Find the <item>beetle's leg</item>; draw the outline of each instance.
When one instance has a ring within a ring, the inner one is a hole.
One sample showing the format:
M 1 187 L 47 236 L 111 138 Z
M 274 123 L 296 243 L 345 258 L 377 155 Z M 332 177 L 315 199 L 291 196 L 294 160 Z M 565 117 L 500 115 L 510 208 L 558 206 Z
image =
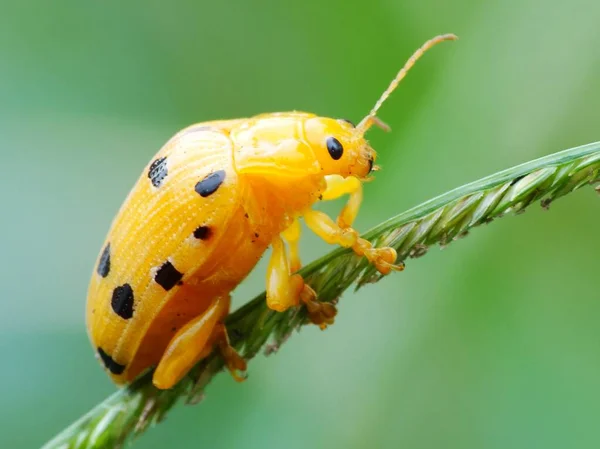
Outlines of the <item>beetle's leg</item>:
M 337 219 L 337 223 L 340 228 L 347 228 L 351 226 L 357 216 L 363 198 L 362 183 L 358 178 L 351 176 L 345 178 L 339 175 L 326 175 L 327 188 L 322 195 L 322 200 L 332 200 L 338 198 L 343 195 L 349 194 L 348 201 L 341 211 Z
M 301 268 L 301 262 L 299 254 L 299 242 L 301 235 L 301 226 L 298 218 L 294 218 L 292 223 L 281 235 L 288 244 L 289 248 L 289 255 L 290 273 L 294 273 Z
M 373 248 L 370 242 L 359 237 L 357 231 L 352 228 L 342 228 L 323 212 L 308 209 L 303 214 L 306 223 L 309 228 L 329 244 L 338 244 L 344 247 L 351 248 L 358 256 L 365 256 L 370 263 L 382 274 L 387 274 L 394 270 L 400 271 L 404 268 L 403 264 L 394 265 L 397 255 L 396 251 L 390 247 Z
M 282 312 L 292 307 L 299 305 L 300 297 L 305 285 L 302 277 L 298 274 L 290 274 L 290 268 L 283 240 L 280 236 L 276 236 L 272 242 L 272 253 L 268 265 L 266 279 L 266 297 L 268 307 L 277 311 Z
M 244 358 L 231 346 L 227 329 L 223 323 L 219 322 L 215 327 L 214 335 L 221 354 L 231 375 L 236 381 L 240 382 L 246 380 L 245 372 L 247 368 L 247 364 Z
M 291 307 L 299 305 L 301 300 L 306 304 L 310 320 L 314 323 L 318 325 L 323 329 L 333 323 L 337 310 L 333 304 L 319 302 L 316 298 L 316 292 L 304 282 L 303 278 L 298 274 L 290 274 L 289 264 L 282 238 L 278 236 L 272 240 L 272 254 L 268 266 L 266 279 L 267 283 L 267 304 L 269 308 L 281 312 L 285 311 Z
M 229 312 L 230 302 L 230 296 L 219 297 L 214 300 L 205 312 L 191 320 L 175 334 L 169 343 L 153 375 L 153 384 L 160 389 L 172 388 L 197 362 L 211 353 L 214 344 L 218 344 L 227 366 L 234 378 L 239 381 L 244 379 L 237 372 L 246 370 L 246 361 L 230 346 L 226 329 L 222 322 Z

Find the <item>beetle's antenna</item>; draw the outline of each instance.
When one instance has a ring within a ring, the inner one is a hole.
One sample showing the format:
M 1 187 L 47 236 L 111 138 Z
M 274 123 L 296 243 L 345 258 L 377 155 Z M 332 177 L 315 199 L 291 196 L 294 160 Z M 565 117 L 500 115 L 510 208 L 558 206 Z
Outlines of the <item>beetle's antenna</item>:
M 389 130 L 389 127 L 376 118 L 376 114 L 381 106 L 394 90 L 419 58 L 428 50 L 439 43 L 448 40 L 455 40 L 459 38 L 453 34 L 443 34 L 435 37 L 427 41 L 417 50 L 413 54 L 398 73 L 367 116 L 363 119 L 361 121 L 356 128 L 357 132 L 363 134 L 374 124 L 383 128 Z

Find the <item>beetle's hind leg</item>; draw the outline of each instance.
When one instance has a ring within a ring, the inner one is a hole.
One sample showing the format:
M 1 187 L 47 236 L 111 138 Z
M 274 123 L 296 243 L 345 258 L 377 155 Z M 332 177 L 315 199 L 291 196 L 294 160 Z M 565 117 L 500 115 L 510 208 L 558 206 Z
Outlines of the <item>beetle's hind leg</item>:
M 230 344 L 226 328 L 222 322 L 228 314 L 230 306 L 230 295 L 215 299 L 205 312 L 191 320 L 175 334 L 169 343 L 153 375 L 153 384 L 160 389 L 171 388 L 199 361 L 211 353 L 215 345 L 218 346 L 229 370 L 235 380 L 240 381 L 246 379 L 238 373 L 246 371 L 246 362 L 235 350 Z
M 282 238 L 278 236 L 272 240 L 272 252 L 267 271 L 267 304 L 269 308 L 281 312 L 298 305 L 302 302 L 306 305 L 311 322 L 318 325 L 322 330 L 333 323 L 337 310 L 333 304 L 318 301 L 316 292 L 306 283 L 300 274 L 291 274 L 288 258 Z
M 247 364 L 244 358 L 231 346 L 227 330 L 223 322 L 216 324 L 214 333 L 220 352 L 231 375 L 236 381 L 240 382 L 246 379 L 245 373 L 247 368 Z

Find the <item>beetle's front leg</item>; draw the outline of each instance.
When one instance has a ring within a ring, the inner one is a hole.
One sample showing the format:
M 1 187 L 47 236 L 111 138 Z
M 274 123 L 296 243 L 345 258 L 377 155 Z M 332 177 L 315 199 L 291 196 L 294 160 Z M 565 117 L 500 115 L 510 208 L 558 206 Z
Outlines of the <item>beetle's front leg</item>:
M 341 211 L 337 219 L 337 223 L 340 228 L 346 228 L 351 227 L 358 213 L 363 197 L 362 183 L 358 178 L 351 176 L 345 178 L 339 175 L 327 175 L 325 178 L 327 184 L 327 188 L 322 195 L 322 200 L 331 200 L 336 199 L 344 195 L 348 194 L 349 198 L 346 204 Z
M 312 288 L 305 283 L 301 275 L 297 274 L 290 274 L 290 267 L 282 238 L 278 236 L 273 239 L 272 246 L 272 254 L 268 266 L 266 279 L 267 283 L 266 293 L 267 305 L 271 309 L 282 312 L 303 302 L 306 304 L 310 320 L 315 324 L 319 325 L 322 329 L 333 323 L 337 310 L 333 304 L 318 301 L 316 293 Z
M 404 269 L 404 264 L 400 264 L 394 265 L 397 255 L 396 250 L 390 247 L 373 248 L 371 243 L 364 239 L 360 238 L 357 231 L 350 227 L 342 228 L 332 220 L 329 216 L 322 212 L 308 209 L 303 214 L 306 223 L 309 228 L 329 244 L 338 244 L 344 247 L 351 248 L 358 256 L 365 256 L 370 263 L 382 274 L 387 274 L 394 270 L 400 271 Z

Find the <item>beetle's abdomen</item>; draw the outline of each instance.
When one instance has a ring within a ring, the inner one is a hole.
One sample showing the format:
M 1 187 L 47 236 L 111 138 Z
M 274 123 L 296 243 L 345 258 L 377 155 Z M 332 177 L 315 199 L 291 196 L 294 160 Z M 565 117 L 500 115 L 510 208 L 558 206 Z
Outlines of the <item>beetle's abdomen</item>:
M 157 365 L 169 342 L 175 333 L 191 319 L 202 313 L 209 305 L 215 297 L 227 295 L 249 274 L 266 250 L 272 239 L 269 229 L 254 222 L 241 202 L 230 220 L 226 231 L 227 235 L 217 243 L 211 256 L 197 272 L 195 277 L 190 277 L 179 287 L 177 292 L 153 319 L 142 340 L 127 373 L 127 381 L 133 380 L 141 371 L 150 366 Z
M 87 319 L 90 337 L 102 362 L 117 382 L 129 379 L 128 368 L 132 362 L 145 335 L 165 306 L 170 306 L 171 299 L 179 296 L 195 303 L 187 309 L 190 313 L 204 310 L 203 298 L 195 294 L 178 295 L 178 291 L 195 293 L 203 278 L 211 278 L 218 269 L 219 249 L 222 240 L 231 238 L 228 232 L 229 222 L 238 208 L 239 198 L 238 176 L 232 167 L 232 148 L 228 135 L 212 127 L 198 125 L 180 133 L 168 142 L 146 167 L 114 221 L 99 258 L 88 291 Z M 168 330 L 178 326 L 177 321 Z

